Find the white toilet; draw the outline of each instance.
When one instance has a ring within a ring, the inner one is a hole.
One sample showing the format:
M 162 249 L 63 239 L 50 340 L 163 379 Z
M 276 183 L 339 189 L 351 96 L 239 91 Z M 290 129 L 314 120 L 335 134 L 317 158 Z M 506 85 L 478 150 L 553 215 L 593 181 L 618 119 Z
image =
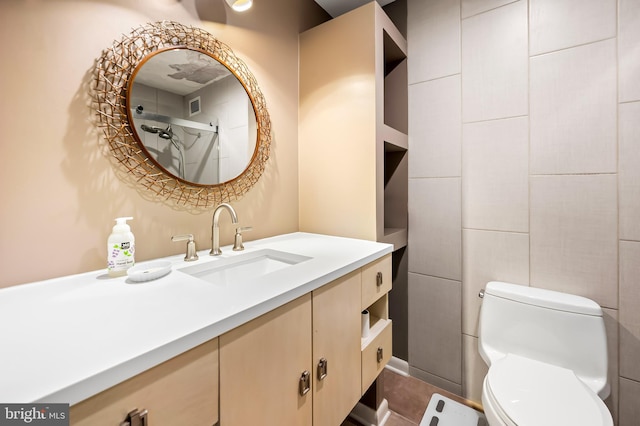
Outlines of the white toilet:
M 488 422 L 492 426 L 613 426 L 612 417 L 603 401 L 609 394 L 610 388 L 607 382 L 607 349 L 605 329 L 600 306 L 592 300 L 577 296 L 541 289 L 499 282 L 491 282 L 485 287 L 480 316 L 479 333 L 479 352 L 490 369 L 483 383 L 482 400 Z

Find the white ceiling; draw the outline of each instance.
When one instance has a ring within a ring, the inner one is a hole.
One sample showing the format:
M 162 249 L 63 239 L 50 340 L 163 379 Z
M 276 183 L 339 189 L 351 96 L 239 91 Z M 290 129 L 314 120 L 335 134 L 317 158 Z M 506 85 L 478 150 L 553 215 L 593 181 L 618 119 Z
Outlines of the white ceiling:
M 333 17 L 336 17 L 372 1 L 373 0 L 315 0 L 323 9 Z M 394 1 L 395 0 L 377 0 L 380 6 L 384 6 Z

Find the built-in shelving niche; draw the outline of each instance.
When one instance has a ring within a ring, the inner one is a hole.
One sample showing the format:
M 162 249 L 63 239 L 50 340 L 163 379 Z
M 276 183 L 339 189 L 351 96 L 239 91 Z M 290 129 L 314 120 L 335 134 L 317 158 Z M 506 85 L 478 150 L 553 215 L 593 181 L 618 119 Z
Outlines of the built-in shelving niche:
M 408 90 L 407 67 L 407 56 L 393 40 L 386 31 L 383 31 L 384 69 L 384 124 L 404 134 L 408 134 Z
M 384 235 L 382 241 L 394 244 L 392 268 L 393 288 L 389 295 L 389 312 L 394 321 L 393 346 L 393 356 L 408 361 L 408 280 L 407 267 L 408 259 L 407 250 L 408 228 L 408 87 L 407 56 L 387 32 L 383 30 L 384 70 L 384 123 L 383 127 L 384 149 Z
M 396 250 L 407 245 L 408 208 L 407 210 L 408 199 L 408 155 L 406 149 L 391 143 L 385 142 L 384 147 L 384 236 L 385 242 L 393 243 Z
M 387 31 L 383 31 L 384 81 L 384 120 L 382 134 L 384 145 L 384 233 L 382 240 L 394 244 L 395 250 L 406 246 L 407 242 L 408 191 L 407 187 L 408 181 L 408 107 L 407 62 L 406 54 L 394 41 Z

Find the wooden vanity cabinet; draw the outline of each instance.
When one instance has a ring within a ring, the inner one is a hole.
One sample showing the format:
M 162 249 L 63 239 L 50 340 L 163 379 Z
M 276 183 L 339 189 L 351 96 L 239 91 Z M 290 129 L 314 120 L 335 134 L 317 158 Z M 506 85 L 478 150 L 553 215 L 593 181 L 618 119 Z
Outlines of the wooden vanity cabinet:
M 369 336 L 361 339 L 362 365 L 361 390 L 363 395 L 369 387 L 382 371 L 391 358 L 392 354 L 392 322 L 389 318 L 388 294 L 392 286 L 392 259 L 390 254 L 369 264 L 362 268 L 362 288 L 361 309 L 369 311 L 370 323 Z
M 341 423 L 361 397 L 360 315 L 357 309 L 361 298 L 361 272 L 357 270 L 225 334 L 220 337 L 220 401 L 221 425 L 228 426 L 255 424 L 334 426 Z
M 220 426 L 235 426 L 253 424 L 335 426 L 341 424 L 391 357 L 391 322 L 388 318 L 387 294 L 391 285 L 391 254 L 323 286 L 312 292 L 220 336 Z M 372 326 L 369 338 L 361 339 L 361 308 L 364 302 L 372 314 Z M 308 373 L 308 392 L 302 392 L 304 377 Z
M 360 348 L 361 324 L 360 314 L 357 307 L 361 298 L 361 274 L 358 270 L 320 288 L 312 293 L 313 311 L 313 357 L 314 365 L 313 426 L 335 426 L 340 424 L 357 403 L 361 396 L 361 359 Z M 326 360 L 326 370 L 322 364 L 322 360 Z
M 77 404 L 70 407 L 70 426 L 119 426 L 127 417 L 128 413 L 135 409 L 148 411 L 147 418 L 148 424 L 154 426 L 173 426 L 177 425 L 210 426 L 218 422 L 218 338 L 205 343 Z
M 241 426 L 266 424 L 296 426 L 309 426 L 312 421 L 312 392 L 300 392 L 301 380 L 305 371 L 311 384 L 311 294 L 307 294 L 230 331 L 220 336 L 220 424 L 226 426 Z

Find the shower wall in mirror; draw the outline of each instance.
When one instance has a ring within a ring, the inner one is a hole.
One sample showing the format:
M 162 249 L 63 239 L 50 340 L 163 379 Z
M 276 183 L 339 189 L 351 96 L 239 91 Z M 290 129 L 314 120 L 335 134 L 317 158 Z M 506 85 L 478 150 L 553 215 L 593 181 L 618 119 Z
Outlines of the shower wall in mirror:
M 241 174 L 250 162 L 256 143 L 256 122 L 253 108 L 244 88 L 237 78 L 219 62 L 200 52 L 181 48 L 160 51 L 141 65 L 133 78 L 129 95 L 130 114 L 135 124 L 135 132 L 150 156 L 159 166 L 178 178 L 186 181 L 204 185 L 219 184 L 233 179 Z

